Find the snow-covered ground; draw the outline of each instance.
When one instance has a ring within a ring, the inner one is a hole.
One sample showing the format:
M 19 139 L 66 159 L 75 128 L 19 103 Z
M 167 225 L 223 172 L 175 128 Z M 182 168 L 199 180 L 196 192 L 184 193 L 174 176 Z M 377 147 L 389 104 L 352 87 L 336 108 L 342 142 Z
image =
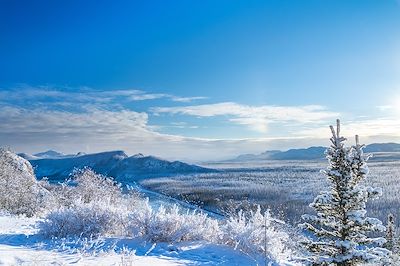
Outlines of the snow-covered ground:
M 49 240 L 38 234 L 37 223 L 40 219 L 1 215 L 0 220 L 0 265 L 122 265 L 148 266 L 153 265 L 233 265 L 256 265 L 254 259 L 244 254 L 227 247 L 199 242 L 187 242 L 171 245 L 166 243 L 156 244 L 147 243 L 141 239 L 130 239 L 106 238 L 93 240 L 75 239 L 57 239 Z
M 172 207 L 177 204 L 182 212 L 191 211 L 195 211 L 204 213 L 211 217 L 215 219 L 222 219 L 223 215 L 210 211 L 201 208 L 195 205 L 164 194 L 150 190 L 144 188 L 136 183 L 127 183 L 130 187 L 139 192 L 143 197 L 148 198 L 150 203 L 151 207 L 156 209 L 161 206 L 168 207 Z

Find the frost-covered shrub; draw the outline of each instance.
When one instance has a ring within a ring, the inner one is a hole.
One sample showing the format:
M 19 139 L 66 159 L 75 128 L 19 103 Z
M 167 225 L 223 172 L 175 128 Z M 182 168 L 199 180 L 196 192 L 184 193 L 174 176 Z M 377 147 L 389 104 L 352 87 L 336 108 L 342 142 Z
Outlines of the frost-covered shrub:
M 36 179 L 31 165 L 28 161 L 17 155 L 5 149 L 0 149 L 0 208 L 14 214 L 24 214 L 28 216 L 32 216 L 43 208 L 43 206 L 45 199 L 48 194 L 48 191 L 39 185 Z
M 102 235 L 110 235 L 125 236 L 129 234 L 130 223 L 128 216 L 143 199 L 140 199 L 139 195 L 128 190 L 128 193 L 123 194 L 121 188 L 110 178 L 98 174 L 87 168 L 74 171 L 71 179 L 59 185 L 44 184 L 51 192 L 52 198 L 48 201 L 53 201 L 47 204 L 49 211 L 40 226 L 40 230 L 43 235 L 53 237 L 82 236 L 89 237 L 87 236 L 96 237 Z
M 110 205 L 94 203 L 81 204 L 83 203 L 70 207 L 66 207 L 50 212 L 43 221 L 39 223 L 40 233 L 49 237 L 63 237 L 74 236 L 95 237 L 103 235 L 121 235 L 125 234 L 128 222 L 126 209 L 123 209 Z
M 135 199 L 133 203 L 131 197 L 122 197 L 118 204 L 106 204 L 98 202 L 85 203 L 81 202 L 70 207 L 63 207 L 57 210 L 50 212 L 40 224 L 40 231 L 43 235 L 51 237 L 85 236 L 84 237 L 106 235 L 140 237 L 146 238 L 154 242 L 174 242 L 200 240 L 207 240 L 215 243 L 221 234 L 217 220 L 209 218 L 206 214 L 192 212 L 180 213 L 177 205 L 169 209 L 162 207 L 156 209 L 152 209 L 147 200 L 142 200 Z
M 96 237 L 104 235 L 127 236 L 129 235 L 130 224 L 129 215 L 143 199 L 140 199 L 138 195 L 134 193 L 123 194 L 119 187 L 112 183 L 107 181 L 103 183 L 100 176 L 95 174 L 90 170 L 85 170 L 84 174 L 79 176 L 77 186 L 68 186 L 68 182 L 60 185 L 52 186 L 50 190 L 54 196 L 54 201 L 53 208 L 46 216 L 40 224 L 40 231 L 43 235 L 51 237 L 64 237 L 73 236 Z M 89 189 L 82 188 L 83 184 L 90 186 Z M 93 184 L 88 184 L 89 180 L 94 180 Z
M 47 210 L 52 211 L 50 210 L 55 210 L 64 207 L 70 207 L 80 201 L 76 193 L 76 188 L 69 185 L 68 186 L 68 181 L 57 185 L 47 184 L 44 185 L 50 192 L 51 195 L 49 196 L 47 201 L 46 204 Z
M 205 214 L 202 213 L 190 212 L 181 213 L 177 205 L 175 205 L 168 209 L 162 206 L 157 209 L 152 209 L 148 203 L 148 201 L 145 201 L 140 208 L 135 209 L 130 215 L 131 231 L 134 236 L 142 236 L 154 242 L 175 242 L 201 240 L 207 240 L 212 242 L 216 242 L 221 234 L 218 221 L 210 218 Z
M 278 262 L 283 261 L 287 261 L 291 254 L 290 250 L 286 248 L 289 241 L 289 235 L 278 227 L 278 224 L 284 223 L 271 217 L 270 212 L 261 213 L 260 207 L 258 207 L 256 211 L 250 211 L 250 213 L 246 215 L 240 210 L 237 215 L 229 217 L 225 224 L 222 227 L 224 235 L 223 243 L 232 246 L 236 249 L 248 254 L 262 254 L 265 256 Z
M 114 203 L 121 195 L 121 190 L 117 183 L 112 179 L 103 175 L 97 174 L 89 168 L 85 168 L 83 169 L 79 169 L 74 171 L 72 175 L 72 180 L 77 183 L 76 189 L 74 189 L 74 195 L 79 198 L 82 202 L 87 203 L 94 201 L 99 201 L 103 202 Z
M 77 204 L 95 202 L 105 204 L 116 204 L 123 199 L 126 201 L 126 197 L 122 193 L 120 186 L 114 181 L 112 179 L 96 173 L 92 170 L 88 168 L 85 168 L 76 170 L 72 173 L 72 177 L 64 182 L 57 185 L 49 184 L 45 179 L 38 182 L 50 192 L 50 196 L 47 198 L 46 207 L 49 210 L 53 210 L 65 207 L 71 207 Z M 135 194 L 129 193 L 131 200 L 138 196 Z

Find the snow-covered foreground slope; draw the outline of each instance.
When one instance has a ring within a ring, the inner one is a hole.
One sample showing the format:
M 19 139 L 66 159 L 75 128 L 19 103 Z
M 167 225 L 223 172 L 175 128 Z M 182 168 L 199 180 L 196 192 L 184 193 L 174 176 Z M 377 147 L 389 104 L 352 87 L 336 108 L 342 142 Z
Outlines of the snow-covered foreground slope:
M 185 242 L 172 245 L 165 243 L 155 244 L 147 243 L 141 239 L 115 238 L 104 238 L 91 241 L 83 239 L 73 239 L 66 240 L 58 239 L 48 240 L 38 234 L 37 225 L 38 219 L 3 215 L 0 218 L 0 265 L 133 265 L 137 266 L 146 265 L 215 265 L 256 265 L 253 259 L 244 254 L 227 247 L 199 242 Z

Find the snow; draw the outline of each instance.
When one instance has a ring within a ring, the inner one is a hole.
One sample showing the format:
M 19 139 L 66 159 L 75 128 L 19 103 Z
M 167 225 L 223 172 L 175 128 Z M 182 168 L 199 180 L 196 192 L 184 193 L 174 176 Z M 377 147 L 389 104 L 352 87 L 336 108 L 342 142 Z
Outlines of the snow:
M 0 218 L 0 265 L 115 265 L 132 265 L 139 266 L 158 265 L 162 266 L 179 265 L 256 265 L 254 259 L 229 247 L 201 242 L 184 242 L 172 245 L 165 243 L 153 244 L 140 239 L 120 238 L 107 238 L 90 241 L 79 240 L 47 239 L 38 234 L 37 223 L 41 220 L 37 218 L 28 218 L 20 216 L 13 216 L 2 214 Z
M 76 254 L 60 253 L 44 250 L 36 250 L 27 248 L 13 247 L 4 245 L 0 245 L 0 254 L 2 255 L 0 259 L 0 264 L 5 265 L 67 265 L 71 264 L 78 265 L 131 265 L 139 266 L 156 265 L 163 265 L 169 266 L 176 265 L 185 265 L 184 261 L 179 262 L 175 260 L 161 257 L 160 258 L 148 256 L 146 257 L 134 256 L 126 256 L 118 254 L 110 254 L 94 256 L 77 256 Z M 2 256 L 4 252 L 5 256 Z
M 151 190 L 146 189 L 139 185 L 135 183 L 130 183 L 129 186 L 137 191 L 145 197 L 149 199 L 149 204 L 150 202 L 151 207 L 156 209 L 162 206 L 168 207 L 172 207 L 175 205 L 179 206 L 182 211 L 196 211 L 204 213 L 208 215 L 209 217 L 217 219 L 222 219 L 223 217 L 221 214 L 203 209 L 202 209 L 195 205 L 183 201 L 170 196 L 165 195 Z

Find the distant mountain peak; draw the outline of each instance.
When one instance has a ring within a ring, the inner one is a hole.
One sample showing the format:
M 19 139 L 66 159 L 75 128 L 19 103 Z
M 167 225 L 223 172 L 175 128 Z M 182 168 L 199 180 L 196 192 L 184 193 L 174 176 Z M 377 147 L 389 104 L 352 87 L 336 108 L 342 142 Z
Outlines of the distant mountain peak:
M 34 156 L 42 158 L 48 158 L 57 157 L 61 157 L 65 156 L 65 154 L 52 150 L 48 150 L 48 151 L 37 153 L 32 155 Z

